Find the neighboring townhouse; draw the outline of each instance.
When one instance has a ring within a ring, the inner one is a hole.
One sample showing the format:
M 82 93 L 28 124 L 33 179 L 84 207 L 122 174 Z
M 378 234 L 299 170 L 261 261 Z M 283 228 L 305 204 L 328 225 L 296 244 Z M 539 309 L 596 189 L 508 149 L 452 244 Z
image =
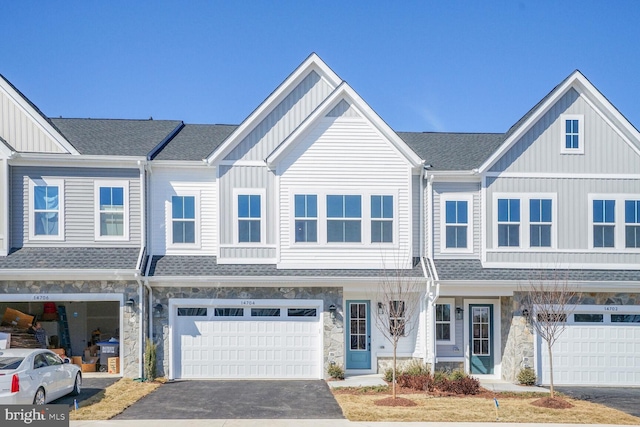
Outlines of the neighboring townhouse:
M 99 325 L 118 325 L 126 376 L 140 376 L 143 343 L 149 338 L 158 344 L 158 372 L 172 379 L 205 378 L 324 378 L 329 362 L 343 365 L 349 374 L 382 372 L 390 361 L 393 349 L 374 322 L 378 312 L 386 310 L 376 293 L 383 276 L 413 279 L 421 289 L 412 331 L 400 339 L 398 355 L 402 361 L 420 359 L 435 369 L 461 368 L 472 374 L 512 381 L 523 366 L 534 366 L 543 384 L 548 382 L 548 361 L 524 314 L 524 291 L 531 282 L 565 281 L 584 293 L 556 349 L 555 384 L 636 384 L 640 375 L 640 134 L 578 70 L 555 88 L 507 132 L 487 134 L 395 132 L 315 54 L 311 55 L 239 125 L 191 125 L 179 121 L 48 119 L 4 80 L 0 122 L 4 210 L 0 212 L 5 256 L 0 258 L 0 309 L 10 303 L 33 313 L 42 299 L 63 303 L 84 322 L 87 333 Z M 43 235 L 35 218 L 43 217 L 54 234 Z M 34 206 L 43 190 L 44 208 Z

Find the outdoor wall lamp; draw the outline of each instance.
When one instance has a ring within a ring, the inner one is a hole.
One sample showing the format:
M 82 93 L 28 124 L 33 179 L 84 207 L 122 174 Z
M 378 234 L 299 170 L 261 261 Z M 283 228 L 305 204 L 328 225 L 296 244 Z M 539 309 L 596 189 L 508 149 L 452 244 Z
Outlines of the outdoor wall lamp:
M 378 302 L 377 304 L 378 314 L 384 314 L 384 306 L 382 302 Z
M 525 308 L 525 309 L 522 310 L 522 314 L 527 320 L 529 317 L 529 310 Z
M 455 310 L 456 316 L 456 320 L 462 320 L 463 318 L 463 310 L 462 308 L 458 306 Z
M 333 304 L 332 303 L 329 307 L 329 310 L 331 319 L 335 319 L 337 307 Z
M 154 307 L 153 307 L 155 312 L 160 313 L 163 311 L 163 307 L 162 304 L 158 303 L 159 304 L 154 305 Z

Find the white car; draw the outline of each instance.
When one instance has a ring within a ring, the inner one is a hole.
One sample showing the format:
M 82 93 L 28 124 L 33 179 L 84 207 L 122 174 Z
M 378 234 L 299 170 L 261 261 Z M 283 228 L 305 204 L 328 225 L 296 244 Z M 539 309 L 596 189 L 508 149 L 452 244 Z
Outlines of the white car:
M 6 349 L 0 351 L 0 404 L 43 405 L 68 394 L 78 395 L 81 389 L 82 381 L 82 375 L 78 366 L 68 363 L 68 358 L 65 362 L 54 352 L 44 349 Z

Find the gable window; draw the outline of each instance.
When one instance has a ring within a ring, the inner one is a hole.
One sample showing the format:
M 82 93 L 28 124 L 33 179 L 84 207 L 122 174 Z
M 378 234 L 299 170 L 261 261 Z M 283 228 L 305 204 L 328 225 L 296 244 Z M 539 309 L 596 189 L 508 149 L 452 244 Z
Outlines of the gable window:
M 453 343 L 455 342 L 453 326 L 453 318 L 452 314 L 453 304 L 453 299 L 449 300 L 443 300 L 435 306 L 436 341 L 441 344 L 449 343 Z
M 393 196 L 387 195 L 371 195 L 371 243 L 391 243 L 393 240 Z
M 29 215 L 30 219 L 29 236 L 31 239 L 50 240 L 64 240 L 64 184 L 63 180 L 47 179 L 30 180 L 30 208 Z
M 326 195 L 327 227 L 327 242 L 361 242 L 361 195 Z
M 392 336 L 405 336 L 405 328 L 406 324 L 405 315 L 405 302 L 400 300 L 394 300 L 389 302 L 389 322 L 390 332 Z
M 640 200 L 625 200 L 625 248 L 640 248 Z
M 94 194 L 96 206 L 95 215 L 95 236 L 96 240 L 127 240 L 129 236 L 128 223 L 128 181 L 96 181 L 95 184 Z
M 468 201 L 456 200 L 447 200 L 445 203 L 445 211 L 446 243 L 445 241 L 446 248 L 455 248 L 459 249 L 468 247 Z
M 238 241 L 242 243 L 244 242 L 251 243 L 257 243 L 261 242 L 262 209 L 261 204 L 261 196 L 254 194 L 239 194 L 237 198 L 238 226 Z
M 498 246 L 503 247 L 520 247 L 520 199 L 498 199 Z
M 615 200 L 593 200 L 593 246 L 597 248 L 611 248 L 615 247 Z
M 196 217 L 195 196 L 172 196 L 172 240 L 171 238 L 173 244 L 196 244 Z
M 295 212 L 295 242 L 317 242 L 317 195 L 301 195 L 297 194 L 294 196 Z
M 568 154 L 584 154 L 584 120 L 582 115 L 572 115 L 566 114 L 561 116 L 562 139 L 561 153 Z
M 530 247 L 551 247 L 552 207 L 552 199 L 530 199 L 529 204 L 530 230 Z

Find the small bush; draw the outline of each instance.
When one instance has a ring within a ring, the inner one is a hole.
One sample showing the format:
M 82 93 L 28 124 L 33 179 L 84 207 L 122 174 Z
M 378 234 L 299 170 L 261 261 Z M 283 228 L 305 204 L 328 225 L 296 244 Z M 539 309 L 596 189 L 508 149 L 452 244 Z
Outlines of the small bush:
M 327 371 L 330 378 L 338 379 L 342 381 L 345 377 L 344 369 L 339 365 L 334 362 L 331 362 L 328 367 Z
M 536 383 L 537 378 L 533 369 L 529 367 L 524 367 L 526 368 L 521 369 L 517 375 L 518 384 L 530 386 L 537 384 Z
M 408 373 L 404 373 L 397 378 L 397 382 L 400 387 L 410 388 L 415 390 L 432 391 L 434 390 L 434 381 L 432 376 L 428 373 L 413 375 Z
M 156 355 L 157 351 L 157 344 L 153 343 L 148 339 L 146 342 L 144 357 L 144 368 L 147 381 L 154 381 L 157 375 L 156 371 L 157 363 L 157 359 Z
M 451 372 L 448 377 L 449 379 L 454 381 L 461 380 L 465 378 L 467 378 L 467 374 L 463 371 L 459 369 L 458 369 Z
M 447 393 L 459 394 L 466 395 L 474 395 L 478 393 L 480 388 L 480 383 L 476 378 L 465 376 L 464 378 L 453 380 L 447 378 L 443 378 L 440 382 L 437 383 L 437 388 L 441 391 Z
M 445 379 L 448 379 L 448 375 L 446 372 L 442 371 L 435 371 L 434 376 L 434 380 L 437 384 L 438 383 Z
M 390 367 L 385 370 L 383 379 L 390 384 L 393 380 L 393 368 Z M 396 371 L 396 381 L 399 376 L 403 374 L 404 372 L 399 366 Z
M 404 366 L 403 373 L 410 375 L 416 376 L 420 376 L 426 374 L 431 374 L 427 366 L 427 365 L 416 359 L 413 359 L 408 363 Z

